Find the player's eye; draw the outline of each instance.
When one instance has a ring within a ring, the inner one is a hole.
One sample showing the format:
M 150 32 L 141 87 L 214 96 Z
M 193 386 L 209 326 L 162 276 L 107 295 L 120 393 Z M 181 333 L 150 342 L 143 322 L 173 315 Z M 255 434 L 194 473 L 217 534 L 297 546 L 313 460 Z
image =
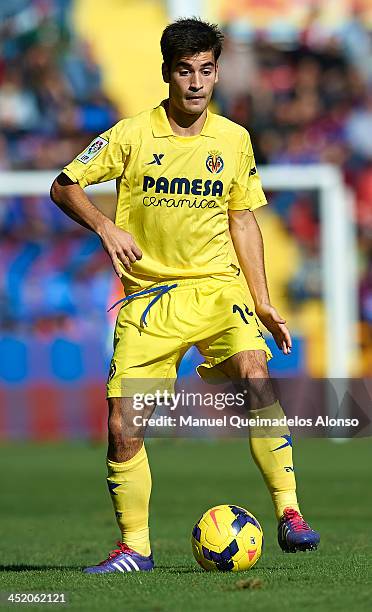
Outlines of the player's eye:
M 204 76 L 209 76 L 211 74 L 211 70 L 204 70 L 203 73 Z
M 187 76 L 189 73 L 189 71 L 185 70 L 179 72 L 180 76 Z

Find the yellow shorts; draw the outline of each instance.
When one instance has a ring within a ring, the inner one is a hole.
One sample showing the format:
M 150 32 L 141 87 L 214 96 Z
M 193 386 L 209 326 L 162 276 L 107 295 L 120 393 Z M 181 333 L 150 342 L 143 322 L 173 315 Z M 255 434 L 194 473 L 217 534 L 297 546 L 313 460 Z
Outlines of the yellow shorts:
M 246 350 L 265 350 L 268 361 L 272 355 L 261 333 L 254 310 L 249 305 L 249 298 L 246 289 L 238 279 L 206 278 L 186 279 L 171 281 L 167 285 L 178 285 L 163 294 L 151 307 L 146 316 L 146 325 L 141 324 L 144 312 L 154 298 L 154 293 L 133 298 L 123 304 L 118 314 L 114 336 L 114 350 L 107 385 L 107 397 L 124 397 L 133 395 L 132 380 L 146 380 L 169 381 L 169 385 L 163 384 L 163 388 L 172 388 L 182 357 L 191 346 L 195 345 L 205 360 L 197 369 L 199 375 L 206 380 L 211 380 L 215 374 L 213 367 L 237 353 Z M 158 287 L 163 287 L 167 283 L 160 283 Z

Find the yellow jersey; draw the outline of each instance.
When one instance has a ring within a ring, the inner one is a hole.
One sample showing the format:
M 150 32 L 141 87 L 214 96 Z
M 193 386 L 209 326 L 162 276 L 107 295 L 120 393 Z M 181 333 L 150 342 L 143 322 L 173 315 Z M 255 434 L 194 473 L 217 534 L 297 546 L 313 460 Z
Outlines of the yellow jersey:
M 177 279 L 218 276 L 236 276 L 237 268 L 233 263 L 228 230 L 228 210 L 253 210 L 267 203 L 256 167 L 249 134 L 244 128 L 221 116 L 208 112 L 202 131 L 197 136 L 183 137 L 173 134 L 163 103 L 157 107 L 121 121 L 97 138 L 62 171 L 83 188 L 88 185 L 116 179 L 117 201 L 115 224 L 130 233 L 143 254 L 142 259 L 134 263 L 129 274 L 122 265 L 124 290 L 127 295 L 152 285 Z

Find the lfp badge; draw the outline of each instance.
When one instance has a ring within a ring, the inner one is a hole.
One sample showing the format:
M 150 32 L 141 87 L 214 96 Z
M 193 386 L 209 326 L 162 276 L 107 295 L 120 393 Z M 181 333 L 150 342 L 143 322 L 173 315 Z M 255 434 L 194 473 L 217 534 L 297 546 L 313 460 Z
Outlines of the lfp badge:
M 97 156 L 100 151 L 106 146 L 108 145 L 108 141 L 100 136 L 93 140 L 90 144 L 85 151 L 78 156 L 76 159 L 85 164 L 86 164 Z
M 208 156 L 206 160 L 206 167 L 208 171 L 214 174 L 218 174 L 219 173 L 223 170 L 224 166 L 224 164 L 223 160 L 221 156 L 221 152 L 216 150 L 211 150 L 213 151 L 209 151 Z

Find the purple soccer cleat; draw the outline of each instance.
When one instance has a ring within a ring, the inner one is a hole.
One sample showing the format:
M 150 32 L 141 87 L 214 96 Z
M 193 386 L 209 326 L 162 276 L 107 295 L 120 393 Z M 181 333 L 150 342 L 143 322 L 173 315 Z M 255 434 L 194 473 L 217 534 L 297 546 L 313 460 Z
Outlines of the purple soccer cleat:
M 154 563 L 152 553 L 147 557 L 141 555 L 130 548 L 125 544 L 117 541 L 118 548 L 110 552 L 108 558 L 97 565 L 88 567 L 83 570 L 86 573 L 96 574 L 101 573 L 112 573 L 116 572 L 123 573 L 127 573 L 135 571 L 150 571 L 154 569 Z
M 278 542 L 281 548 L 285 552 L 293 552 L 311 550 L 315 550 L 320 542 L 320 535 L 316 531 L 312 530 L 297 511 L 291 508 L 285 508 L 283 515 L 280 520 L 278 526 Z

